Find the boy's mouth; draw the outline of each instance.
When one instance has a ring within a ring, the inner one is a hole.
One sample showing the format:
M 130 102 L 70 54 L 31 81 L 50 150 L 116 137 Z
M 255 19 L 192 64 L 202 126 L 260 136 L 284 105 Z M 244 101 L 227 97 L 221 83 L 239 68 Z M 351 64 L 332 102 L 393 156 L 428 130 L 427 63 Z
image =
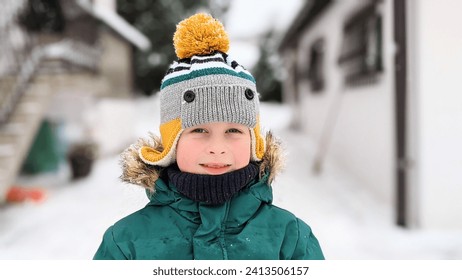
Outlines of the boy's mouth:
M 214 163 L 206 163 L 204 164 L 200 164 L 200 166 L 201 166 L 211 174 L 218 174 L 225 173 L 227 170 L 231 165 L 232 164 Z
M 223 168 L 231 166 L 230 164 L 213 163 L 207 163 L 203 164 L 200 164 L 201 166 L 209 168 Z

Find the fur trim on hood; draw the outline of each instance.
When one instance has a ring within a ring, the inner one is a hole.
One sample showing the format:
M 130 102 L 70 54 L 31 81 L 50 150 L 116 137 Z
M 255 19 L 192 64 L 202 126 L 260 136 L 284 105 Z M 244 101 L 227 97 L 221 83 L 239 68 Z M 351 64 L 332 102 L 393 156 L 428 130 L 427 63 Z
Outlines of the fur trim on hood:
M 153 192 L 155 191 L 155 182 L 159 177 L 164 168 L 162 167 L 149 165 L 143 162 L 139 156 L 139 149 L 143 146 L 148 146 L 160 151 L 164 150 L 163 149 L 160 138 L 150 133 L 150 138 L 149 140 L 141 138 L 134 144 L 128 147 L 121 155 L 121 163 L 123 172 L 120 177 L 124 182 L 141 186 Z M 270 132 L 266 132 L 266 147 L 264 156 L 262 160 L 259 164 L 260 168 L 260 178 L 267 172 L 270 174 L 268 179 L 269 185 L 274 180 L 275 176 L 281 172 L 283 168 L 283 154 L 281 142 Z

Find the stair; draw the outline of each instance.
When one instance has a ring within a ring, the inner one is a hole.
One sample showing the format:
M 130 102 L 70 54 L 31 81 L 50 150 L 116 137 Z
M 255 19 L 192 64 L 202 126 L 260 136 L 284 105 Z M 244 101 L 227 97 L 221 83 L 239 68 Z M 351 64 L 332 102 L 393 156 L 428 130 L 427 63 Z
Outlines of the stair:
M 21 169 L 23 162 L 34 139 L 37 131 L 45 113 L 54 91 L 52 88 L 56 81 L 53 81 L 53 76 L 36 76 L 27 89 L 17 104 L 7 122 L 0 126 L 0 204 L 5 202 L 6 194 L 9 189 L 14 182 Z

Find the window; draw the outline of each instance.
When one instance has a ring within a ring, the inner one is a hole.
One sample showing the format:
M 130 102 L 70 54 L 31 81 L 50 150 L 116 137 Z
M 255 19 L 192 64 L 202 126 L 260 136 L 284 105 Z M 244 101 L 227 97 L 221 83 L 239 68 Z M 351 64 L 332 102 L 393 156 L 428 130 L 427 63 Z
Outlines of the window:
M 377 10 L 377 0 L 373 2 L 352 16 L 344 25 L 344 35 L 341 54 L 339 59 L 339 63 L 345 74 L 345 83 L 349 85 L 355 85 L 375 82 L 379 73 L 383 70 L 382 59 L 382 17 Z
M 310 49 L 309 60 L 308 76 L 311 86 L 312 92 L 318 92 L 324 89 L 324 84 L 324 43 L 324 39 L 317 39 L 313 44 Z

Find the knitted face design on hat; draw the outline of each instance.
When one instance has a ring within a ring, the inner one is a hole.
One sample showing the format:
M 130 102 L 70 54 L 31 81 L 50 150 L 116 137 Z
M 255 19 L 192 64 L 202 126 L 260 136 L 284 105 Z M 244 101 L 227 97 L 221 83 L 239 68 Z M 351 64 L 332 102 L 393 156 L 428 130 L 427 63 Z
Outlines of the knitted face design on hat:
M 179 60 L 172 63 L 161 83 L 160 97 L 161 109 L 161 123 L 160 128 L 163 150 L 161 151 L 145 146 L 141 147 L 139 151 L 140 158 L 147 164 L 165 167 L 175 162 L 176 158 L 176 144 L 181 134 L 185 128 L 211 122 L 223 122 L 238 123 L 249 127 L 252 140 L 252 161 L 260 161 L 264 155 L 265 143 L 260 131 L 259 120 L 259 101 L 255 81 L 252 75 L 240 65 L 226 54 L 229 48 L 229 40 L 222 24 L 208 14 L 199 13 L 188 18 L 179 23 L 173 39 L 176 53 Z

